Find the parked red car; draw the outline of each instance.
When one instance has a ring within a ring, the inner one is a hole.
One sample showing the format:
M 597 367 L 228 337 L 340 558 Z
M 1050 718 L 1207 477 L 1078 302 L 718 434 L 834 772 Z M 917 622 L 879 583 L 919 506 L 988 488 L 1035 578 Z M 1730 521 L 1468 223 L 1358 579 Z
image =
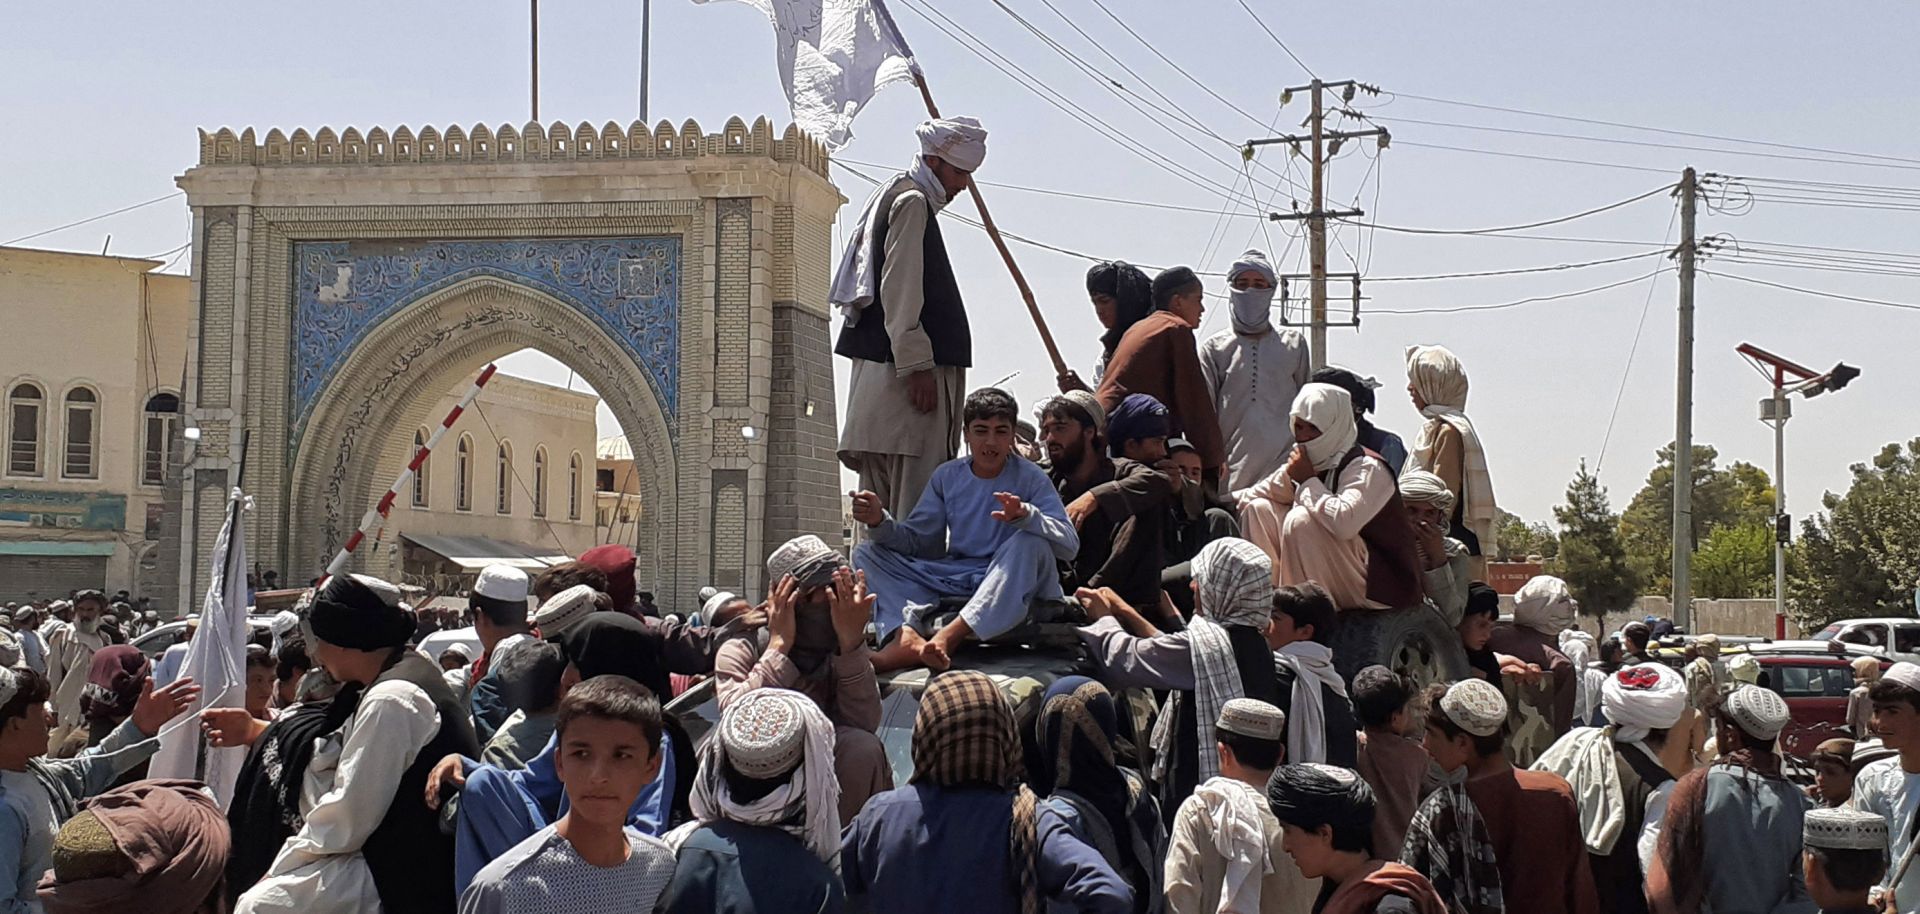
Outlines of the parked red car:
M 1784 753 L 1804 760 L 1823 741 L 1844 735 L 1863 740 L 1868 734 L 1850 734 L 1845 731 L 1848 695 L 1855 684 L 1851 664 L 1856 655 L 1809 652 L 1774 652 L 1767 645 L 1753 645 L 1749 652 L 1762 664 L 1759 684 L 1781 694 L 1790 709 L 1791 721 L 1779 740 Z M 1888 664 L 1881 660 L 1883 670 Z

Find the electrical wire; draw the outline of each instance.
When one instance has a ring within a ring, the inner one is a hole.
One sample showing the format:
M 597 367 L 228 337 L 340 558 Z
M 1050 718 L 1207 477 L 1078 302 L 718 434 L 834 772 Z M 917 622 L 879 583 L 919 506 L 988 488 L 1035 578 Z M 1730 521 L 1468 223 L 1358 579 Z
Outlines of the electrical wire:
M 1492 277 L 1563 271 L 1624 262 L 1669 254 L 1670 248 L 1663 248 L 1616 257 L 1589 261 L 1520 268 L 1438 274 L 1367 277 L 1369 283 L 1440 280 Z
M 1396 116 L 1378 118 L 1390 122 L 1514 135 L 1687 151 L 1859 167 L 1868 167 L 1904 170 L 1920 170 L 1920 163 L 1906 164 L 1895 162 L 1865 161 L 1851 161 L 1827 157 L 1751 151 L 1713 147 L 1558 133 L 1497 126 L 1465 124 Z
M 1400 233 L 1430 235 L 1494 235 L 1549 226 L 1573 221 L 1617 209 L 1672 190 L 1676 185 L 1668 184 L 1625 199 L 1569 215 L 1525 224 L 1477 229 L 1434 229 L 1383 225 L 1344 218 L 1339 220 L 1351 224 Z
M 1245 0 L 1237 0 L 1240 6 L 1260 27 L 1267 35 L 1288 57 L 1314 80 L 1320 80 L 1317 75 L 1299 56 L 1295 54 L 1248 4 Z
M 1604 461 L 1616 423 L 1638 349 L 1645 327 L 1654 293 L 1658 287 L 1658 273 L 1649 280 L 1648 290 L 1624 366 L 1601 446 L 1596 461 L 1594 475 L 1598 476 L 1604 465 Z M 1670 215 L 1669 223 L 1663 233 L 1663 244 L 1671 239 L 1679 208 L 1676 204 Z
M 52 228 L 17 237 L 0 243 L 0 246 L 8 246 L 94 222 L 127 212 L 186 195 L 184 191 L 177 191 L 167 195 L 127 206 Z
M 539 509 L 543 512 L 537 515 L 563 555 L 568 552 L 568 548 L 559 536 L 553 525 L 544 512 L 545 504 L 544 497 L 536 496 L 521 478 L 516 465 L 509 454 L 508 467 L 514 480 L 531 501 L 530 508 Z M 496 444 L 496 454 L 504 441 L 495 431 L 485 413 L 480 401 L 476 398 L 472 404 L 476 413 L 482 420 Z
M 1527 298 L 1497 304 L 1450 307 L 1403 309 L 1373 309 L 1368 313 L 1406 315 L 1463 313 L 1505 310 L 1532 304 L 1563 300 L 1593 294 L 1644 281 L 1675 268 L 1667 266 L 1639 276 L 1582 290 Z
M 976 178 L 975 184 L 1006 190 L 1094 202 L 1151 208 L 1155 210 L 1197 213 L 1215 215 L 1218 211 L 1213 208 L 1115 197 L 1107 195 L 1059 190 L 1008 183 L 987 181 Z M 892 166 L 835 156 L 830 161 L 839 164 L 886 170 L 893 170 Z M 1260 212 L 1231 214 L 1236 218 L 1260 217 Z M 1229 200 L 1227 206 L 1245 201 Z
M 1257 126 L 1263 123 L 1258 117 L 1219 94 L 1204 82 L 1195 77 L 1175 61 L 1160 51 L 1156 44 L 1147 40 L 1107 6 L 1103 0 L 1090 0 L 1094 5 L 1124 30 L 1137 42 L 1165 64 L 1220 103 L 1237 112 Z M 1268 126 L 1267 133 L 1272 134 L 1272 127 Z
M 1741 282 L 1822 298 L 1904 310 L 1920 311 L 1920 304 L 1899 302 L 1854 296 L 1808 289 L 1725 272 L 1700 270 L 1703 274 L 1730 279 Z
M 1566 164 L 1667 175 L 1673 173 L 1670 169 L 1602 162 L 1532 154 L 1500 151 L 1396 139 L 1393 145 L 1430 149 Z

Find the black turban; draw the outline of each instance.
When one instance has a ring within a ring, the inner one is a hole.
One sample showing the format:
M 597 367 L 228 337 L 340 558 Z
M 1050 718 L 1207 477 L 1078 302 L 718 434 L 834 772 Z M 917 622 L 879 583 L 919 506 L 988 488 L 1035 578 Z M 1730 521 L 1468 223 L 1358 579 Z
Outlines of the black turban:
M 1108 417 L 1107 427 L 1110 455 L 1114 457 L 1123 456 L 1123 445 L 1128 441 L 1147 438 L 1166 437 L 1170 431 L 1170 413 L 1166 406 L 1150 395 L 1137 393 L 1127 395 Z
M 1285 764 L 1275 772 L 1268 784 L 1268 801 L 1272 812 L 1280 822 L 1311 831 L 1323 826 L 1331 826 L 1337 831 L 1370 833 L 1375 811 L 1375 798 L 1367 782 L 1351 770 L 1318 763 Z
M 1310 377 L 1310 382 L 1330 384 L 1339 387 L 1348 392 L 1356 413 L 1365 413 L 1375 411 L 1376 401 L 1374 390 L 1367 382 L 1355 373 L 1347 369 L 1334 366 L 1326 366 L 1314 371 Z
M 1114 324 L 1101 338 L 1105 354 L 1110 356 L 1128 329 L 1155 309 L 1151 280 L 1138 268 L 1121 260 L 1097 263 L 1086 274 L 1087 293 L 1111 296 L 1116 301 Z
M 328 579 L 315 595 L 309 620 L 316 638 L 329 644 L 344 648 L 366 651 L 374 651 L 401 647 L 415 632 L 415 622 L 410 613 L 401 606 L 399 589 L 387 581 L 360 575 L 337 575 Z
M 594 612 L 556 637 L 569 663 L 578 669 L 582 681 L 607 674 L 624 676 L 645 685 L 657 696 L 671 696 L 670 684 L 661 656 L 662 638 L 643 621 L 617 612 Z
M 1484 614 L 1493 616 L 1497 619 L 1499 612 L 1499 594 L 1491 587 L 1481 582 L 1476 581 L 1469 584 L 1468 593 L 1464 615 L 1469 616 Z
M 1178 266 L 1161 271 L 1152 281 L 1152 300 L 1156 310 L 1165 310 L 1173 296 L 1202 285 L 1198 277 L 1190 267 Z

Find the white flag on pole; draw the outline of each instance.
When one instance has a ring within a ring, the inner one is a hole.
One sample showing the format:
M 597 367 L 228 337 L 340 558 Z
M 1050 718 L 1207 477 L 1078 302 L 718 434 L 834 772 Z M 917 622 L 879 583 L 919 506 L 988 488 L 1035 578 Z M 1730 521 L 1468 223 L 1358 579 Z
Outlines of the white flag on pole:
M 796 125 L 823 142 L 830 151 L 839 149 L 852 138 L 851 120 L 882 86 L 892 82 L 911 80 L 917 68 L 909 48 L 881 0 L 741 0 L 767 13 L 775 31 L 779 65 Z M 714 0 L 693 0 L 704 5 Z
M 150 777 L 196 779 L 206 782 L 223 810 L 230 804 L 233 788 L 247 751 L 244 747 L 204 748 L 198 716 L 204 708 L 245 706 L 245 655 L 248 638 L 246 572 L 247 560 L 243 529 L 238 521 L 251 502 L 238 488 L 231 491 L 226 519 L 216 539 L 211 562 L 211 583 L 204 599 L 198 630 L 190 643 L 180 674 L 203 686 L 202 695 L 186 714 L 166 725 L 160 736 L 161 747 L 150 763 Z

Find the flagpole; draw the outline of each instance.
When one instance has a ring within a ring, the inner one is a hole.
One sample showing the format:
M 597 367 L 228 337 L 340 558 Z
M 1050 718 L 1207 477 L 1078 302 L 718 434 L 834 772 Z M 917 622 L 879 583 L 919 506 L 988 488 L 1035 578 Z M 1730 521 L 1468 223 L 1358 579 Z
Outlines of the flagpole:
M 538 0 L 530 0 L 530 72 L 531 120 L 538 123 L 539 119 L 539 71 Z
M 205 783 L 209 746 L 209 738 L 204 728 L 197 728 L 199 732 L 195 757 L 194 780 Z M 243 483 L 250 445 L 251 429 L 243 429 L 235 477 L 230 489 L 238 490 Z M 231 548 L 232 536 L 238 534 L 244 497 L 237 497 L 230 492 L 229 521 L 229 551 Z M 234 583 L 231 572 L 232 562 L 230 556 L 222 568 L 222 595 L 230 594 Z M 210 702 L 220 696 L 203 696 L 202 710 L 210 706 Z
M 975 204 L 983 225 L 1001 256 L 1021 294 L 1057 374 L 1065 374 L 1068 368 L 1060 353 L 1037 302 L 1034 294 L 997 227 L 970 174 L 967 178 L 967 188 Z M 941 115 L 922 73 L 916 64 L 914 68 L 914 82 L 919 89 L 931 117 L 938 119 Z

